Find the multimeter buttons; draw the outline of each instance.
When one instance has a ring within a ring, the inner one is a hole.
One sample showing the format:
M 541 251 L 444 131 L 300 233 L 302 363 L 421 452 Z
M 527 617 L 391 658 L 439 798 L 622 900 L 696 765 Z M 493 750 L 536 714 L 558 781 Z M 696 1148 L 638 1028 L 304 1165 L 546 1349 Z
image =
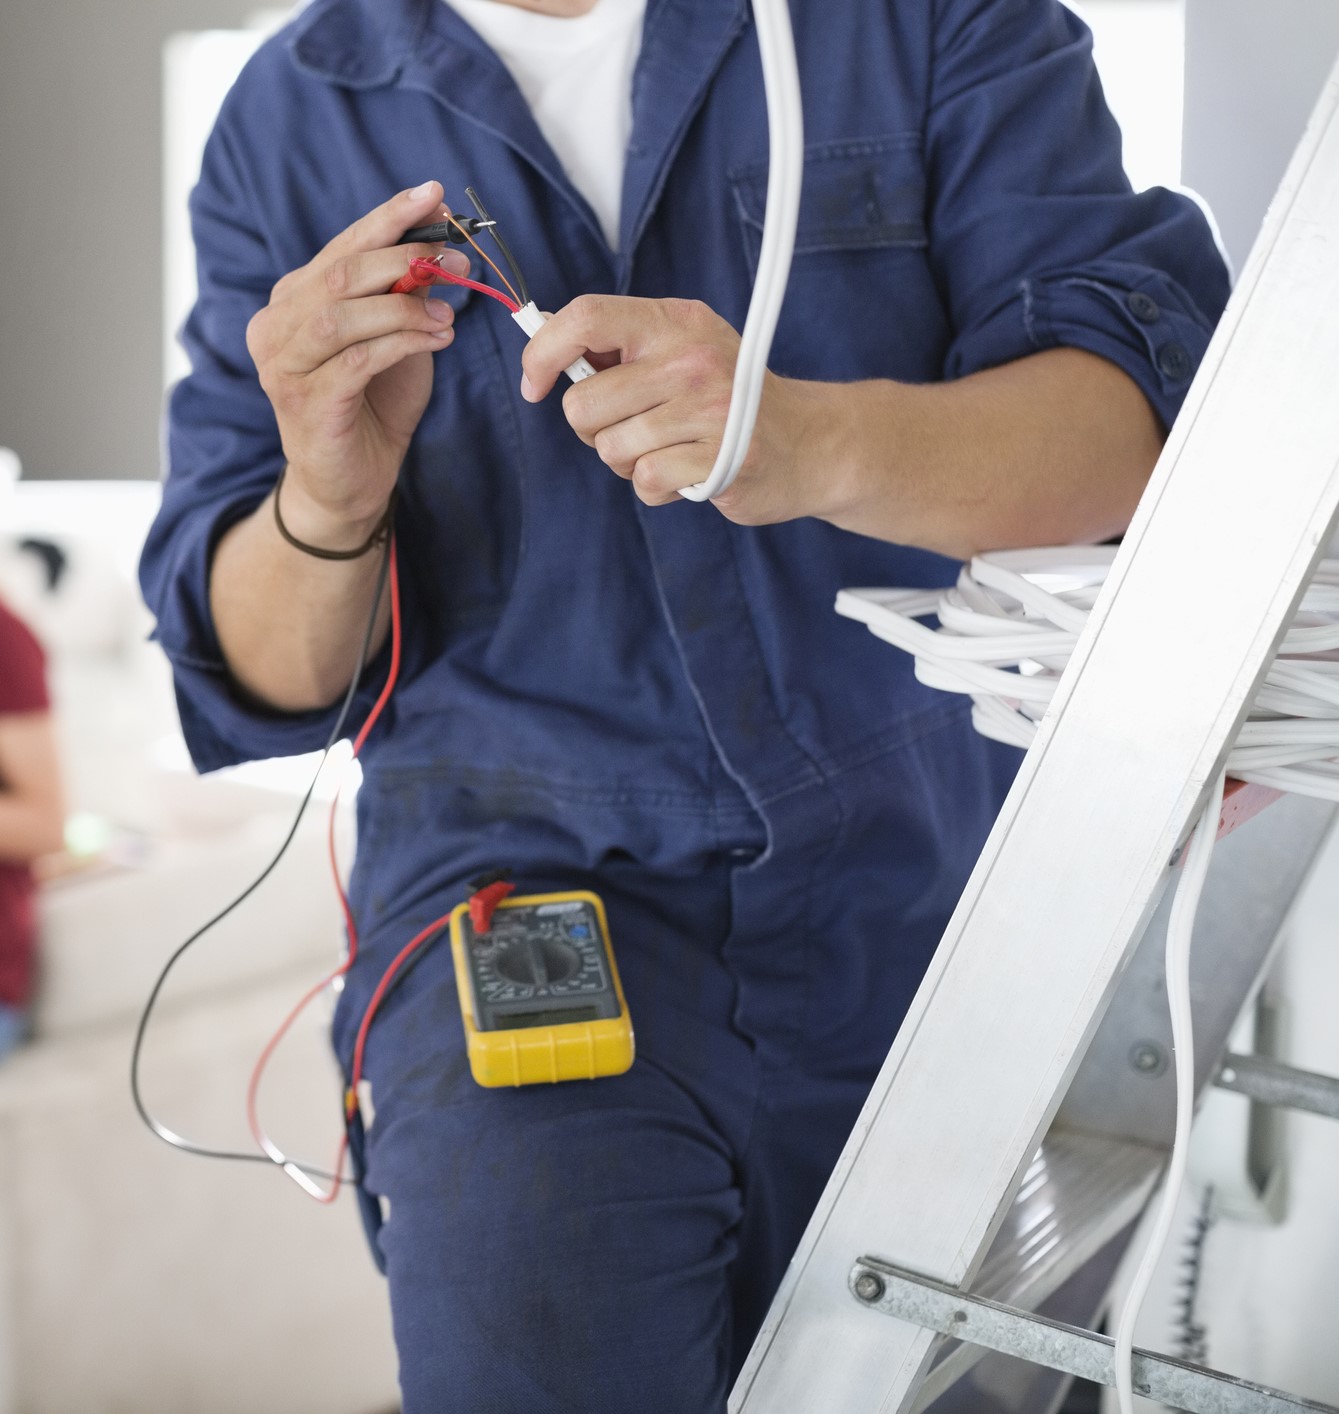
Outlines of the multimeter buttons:
M 474 1079 L 483 1086 L 518 1085 L 619 1074 L 630 1067 L 634 1055 L 632 1030 L 615 964 L 603 906 L 596 894 L 585 892 L 510 897 L 496 906 L 488 932 L 476 933 L 465 903 L 451 913 L 451 936 L 460 1005 Z

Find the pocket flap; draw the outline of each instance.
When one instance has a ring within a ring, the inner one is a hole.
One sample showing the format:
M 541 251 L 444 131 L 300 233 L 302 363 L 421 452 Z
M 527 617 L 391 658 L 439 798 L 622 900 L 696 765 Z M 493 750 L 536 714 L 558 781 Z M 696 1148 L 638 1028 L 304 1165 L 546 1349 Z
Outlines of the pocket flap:
M 795 253 L 894 246 L 923 246 L 928 242 L 925 224 L 925 173 L 919 132 L 906 132 L 880 137 L 807 145 Z M 732 172 L 730 178 L 740 216 L 745 225 L 762 231 L 767 189 L 767 164 L 758 164 Z

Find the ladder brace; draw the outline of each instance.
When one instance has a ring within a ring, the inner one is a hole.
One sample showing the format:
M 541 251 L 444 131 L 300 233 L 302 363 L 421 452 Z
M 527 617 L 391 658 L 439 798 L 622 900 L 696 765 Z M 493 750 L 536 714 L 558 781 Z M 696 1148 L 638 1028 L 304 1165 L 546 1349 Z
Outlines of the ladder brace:
M 928 1330 L 1100 1384 L 1114 1387 L 1114 1343 L 1110 1338 L 979 1297 L 866 1256 L 854 1263 L 848 1284 L 853 1297 L 862 1306 Z M 1339 1414 L 1334 1408 L 1175 1359 L 1136 1349 L 1133 1361 L 1134 1389 L 1143 1397 L 1192 1414 Z
M 1214 1084 L 1219 1088 L 1241 1094 L 1267 1106 L 1293 1109 L 1339 1120 L 1339 1079 L 1295 1068 L 1263 1057 L 1229 1054 L 1223 1061 L 1214 1079 Z

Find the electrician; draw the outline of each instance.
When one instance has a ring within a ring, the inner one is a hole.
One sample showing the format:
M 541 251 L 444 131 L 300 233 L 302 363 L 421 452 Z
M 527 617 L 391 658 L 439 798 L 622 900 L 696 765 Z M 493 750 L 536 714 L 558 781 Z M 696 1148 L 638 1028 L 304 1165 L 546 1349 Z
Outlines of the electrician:
M 192 202 L 200 297 L 183 334 L 193 370 L 171 394 L 164 504 L 145 551 L 142 580 L 176 677 L 183 727 L 199 769 L 319 747 L 355 665 L 382 557 L 373 544 L 392 492 L 404 597 L 404 675 L 366 751 L 352 892 L 363 948 L 338 1005 L 333 1041 L 344 1065 L 374 981 L 411 934 L 467 895 L 470 877 L 509 865 L 522 892 L 591 887 L 605 899 L 639 1049 L 630 1073 L 601 1081 L 485 1092 L 469 1078 L 448 948 L 431 951 L 379 1014 L 366 1054 L 376 1114 L 366 1140 L 365 1190 L 388 1207 L 375 1249 L 387 1269 L 406 1414 L 702 1414 L 719 1409 L 1008 787 L 1016 757 L 974 735 L 962 702 L 918 685 L 907 660 L 831 612 L 841 586 L 951 583 L 959 559 L 983 548 L 1112 537 L 1126 524 L 1227 298 L 1227 275 L 1201 211 L 1179 194 L 1130 191 L 1083 25 L 1053 0 L 793 1 L 808 139 L 796 256 L 751 453 L 737 484 L 713 506 L 676 496 L 712 465 L 759 250 L 768 157 L 759 57 L 746 0 L 587 0 L 316 0 L 253 58 L 223 106 Z M 420 250 L 395 243 L 476 182 L 552 321 L 529 345 L 494 303 L 452 286 L 425 300 L 385 293 Z M 558 370 L 586 349 L 603 371 L 559 394 Z M 387 671 L 384 645 L 363 676 L 354 718 L 365 715 Z

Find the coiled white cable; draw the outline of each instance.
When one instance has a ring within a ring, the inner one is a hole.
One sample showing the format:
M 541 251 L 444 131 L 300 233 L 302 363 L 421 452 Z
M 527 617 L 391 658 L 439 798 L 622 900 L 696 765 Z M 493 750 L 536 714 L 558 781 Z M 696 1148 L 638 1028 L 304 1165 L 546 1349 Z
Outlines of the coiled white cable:
M 1067 547 L 1001 552 L 976 557 L 949 590 L 846 590 L 837 597 L 838 612 L 864 622 L 877 636 L 914 655 L 916 678 L 930 686 L 971 696 L 974 726 L 984 735 L 1021 748 L 1030 745 L 1116 554 L 1109 548 Z M 1251 783 L 1339 802 L 1339 560 L 1326 560 L 1318 567 L 1228 757 L 1225 774 Z M 1224 777 L 1218 777 L 1189 843 L 1173 903 L 1166 941 L 1166 972 L 1175 1060 L 1176 1128 L 1167 1174 L 1152 1229 L 1116 1327 L 1115 1374 L 1120 1414 L 1133 1414 L 1132 1355 L 1134 1329 L 1152 1277 L 1164 1249 L 1186 1168 L 1194 1102 L 1193 1020 L 1189 984 L 1190 949 L 1196 913 L 1211 858 L 1223 796 Z M 937 617 L 937 629 L 922 621 Z
M 974 725 L 982 734 L 1015 746 L 1029 747 L 1116 553 L 1107 547 L 1067 547 L 998 552 L 975 558 L 950 590 L 847 590 L 838 595 L 838 612 L 866 623 L 876 635 L 914 655 L 916 677 L 927 685 L 972 697 Z M 1227 773 L 1238 780 L 1339 802 L 1339 560 L 1326 560 L 1318 567 L 1227 760 Z M 940 621 L 936 629 L 921 621 L 933 617 Z
M 723 441 L 708 479 L 679 491 L 685 499 L 701 502 L 717 496 L 733 483 L 746 457 L 754 430 L 775 330 L 789 279 L 797 227 L 803 171 L 803 132 L 802 103 L 788 0 L 752 0 L 763 74 L 769 129 L 769 176 L 758 270 L 738 353 Z

